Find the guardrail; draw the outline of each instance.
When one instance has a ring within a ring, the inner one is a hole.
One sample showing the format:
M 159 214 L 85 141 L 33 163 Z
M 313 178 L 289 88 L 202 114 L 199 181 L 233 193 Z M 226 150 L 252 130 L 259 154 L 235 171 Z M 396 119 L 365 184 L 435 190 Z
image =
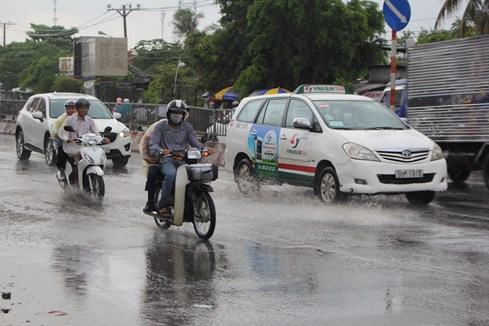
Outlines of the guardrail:
M 227 126 L 235 110 L 225 109 L 213 109 L 193 106 L 189 106 L 189 120 L 197 132 L 203 133 L 207 133 L 210 137 L 215 136 L 225 136 L 227 132 Z M 137 103 L 129 103 L 127 112 L 122 114 L 120 121 L 128 126 L 132 130 L 143 130 L 148 126 L 166 116 L 161 106 L 157 104 Z M 0 99 L 0 119 L 15 118 L 17 114 L 23 107 L 25 100 L 18 100 Z M 113 112 L 116 107 L 116 103 L 112 102 L 105 102 L 105 105 Z

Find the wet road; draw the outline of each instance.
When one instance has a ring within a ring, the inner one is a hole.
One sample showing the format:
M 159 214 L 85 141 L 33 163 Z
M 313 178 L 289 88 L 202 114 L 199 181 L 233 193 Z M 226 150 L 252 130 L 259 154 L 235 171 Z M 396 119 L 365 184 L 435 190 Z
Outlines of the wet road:
M 402 196 L 391 197 L 357 198 L 342 206 L 325 207 L 314 198 L 310 190 L 297 187 L 265 187 L 258 197 L 242 198 L 228 173 L 222 172 L 213 195 L 218 213 L 216 233 L 208 243 L 198 241 L 191 225 L 162 231 L 140 211 L 145 202 L 144 183 L 138 155 L 131 157 L 127 173 L 116 173 L 108 162 L 106 178 L 106 196 L 102 204 L 84 200 L 75 194 L 63 194 L 54 179 L 55 170 L 47 167 L 39 154 L 33 154 L 29 162 L 22 163 L 16 160 L 13 137 L 0 134 L 0 292 L 11 295 L 10 299 L 0 299 L 0 325 L 379 325 L 489 325 L 489 217 L 488 192 L 476 175 L 465 187 L 452 187 L 427 208 L 411 208 Z

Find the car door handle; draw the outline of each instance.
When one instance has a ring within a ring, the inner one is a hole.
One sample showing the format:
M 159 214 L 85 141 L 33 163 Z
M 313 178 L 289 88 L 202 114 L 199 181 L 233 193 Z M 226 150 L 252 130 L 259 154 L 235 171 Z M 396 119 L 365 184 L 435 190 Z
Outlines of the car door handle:
M 280 139 L 285 140 L 287 139 L 287 136 L 286 135 L 282 135 L 281 134 Z

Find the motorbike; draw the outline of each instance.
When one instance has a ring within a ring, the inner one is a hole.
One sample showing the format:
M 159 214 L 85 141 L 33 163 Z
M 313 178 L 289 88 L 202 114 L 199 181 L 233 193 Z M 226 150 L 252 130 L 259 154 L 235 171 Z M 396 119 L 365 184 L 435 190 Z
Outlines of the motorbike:
M 58 179 L 58 183 L 62 189 L 73 189 L 82 191 L 95 196 L 101 200 L 105 194 L 104 171 L 106 156 L 104 150 L 99 146 L 103 144 L 103 137 L 99 135 L 91 133 L 87 133 L 79 137 L 78 134 L 75 143 L 81 145 L 80 148 L 81 159 L 75 164 L 72 159 L 68 159 L 65 166 L 65 174 L 66 178 L 63 180 Z M 76 132 L 71 126 L 65 126 L 64 129 L 69 132 Z M 107 127 L 104 131 L 104 134 L 111 132 L 111 127 Z
M 173 196 L 173 202 L 169 208 L 169 214 L 164 216 L 155 211 L 144 213 L 153 217 L 156 225 L 162 229 L 166 230 L 172 226 L 181 226 L 185 223 L 193 223 L 194 229 L 198 237 L 205 240 L 210 239 L 214 232 L 216 223 L 216 212 L 214 203 L 210 194 L 213 190 L 209 183 L 216 180 L 218 176 L 218 166 L 210 163 L 201 163 L 201 158 L 209 155 L 207 150 L 196 150 L 190 149 L 180 153 L 172 153 L 169 155 L 179 155 L 183 163 L 177 168 L 175 185 Z M 154 203 L 158 203 L 161 195 L 162 177 L 157 184 Z

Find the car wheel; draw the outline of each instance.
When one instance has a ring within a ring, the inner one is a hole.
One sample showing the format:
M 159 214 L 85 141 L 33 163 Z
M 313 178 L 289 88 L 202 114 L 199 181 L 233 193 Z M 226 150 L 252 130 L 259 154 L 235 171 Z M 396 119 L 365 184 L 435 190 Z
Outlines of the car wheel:
M 56 162 L 56 152 L 55 145 L 53 139 L 49 138 L 46 138 L 44 148 L 44 152 L 46 164 L 49 166 L 54 166 Z
M 244 194 L 247 195 L 258 192 L 260 187 L 258 180 L 254 172 L 251 162 L 246 158 L 242 158 L 239 162 L 236 167 L 235 174 L 235 180 L 237 184 L 239 191 Z
M 471 170 L 471 164 L 470 160 L 466 157 L 449 157 L 447 161 L 447 171 L 450 178 L 453 182 L 457 183 L 461 183 L 465 181 L 470 176 Z
M 31 151 L 24 148 L 24 139 L 23 132 L 24 131 L 20 130 L 16 133 L 16 150 L 17 156 L 19 160 L 26 160 L 30 159 Z
M 340 185 L 335 171 L 333 167 L 326 167 L 319 173 L 318 184 L 318 194 L 321 200 L 325 203 L 329 204 L 337 202 L 345 199 L 346 195 L 340 191 Z
M 484 161 L 483 171 L 483 175 L 484 181 L 486 185 L 487 189 L 489 189 L 489 154 Z
M 114 158 L 112 159 L 113 163 L 115 169 L 120 169 L 124 168 L 127 164 L 129 160 L 130 156 L 120 156 L 122 157 Z
M 433 191 L 418 191 L 416 192 L 410 192 L 405 194 L 406 197 L 410 204 L 420 206 L 424 205 L 428 205 L 430 202 L 434 200 L 435 196 L 435 192 Z

